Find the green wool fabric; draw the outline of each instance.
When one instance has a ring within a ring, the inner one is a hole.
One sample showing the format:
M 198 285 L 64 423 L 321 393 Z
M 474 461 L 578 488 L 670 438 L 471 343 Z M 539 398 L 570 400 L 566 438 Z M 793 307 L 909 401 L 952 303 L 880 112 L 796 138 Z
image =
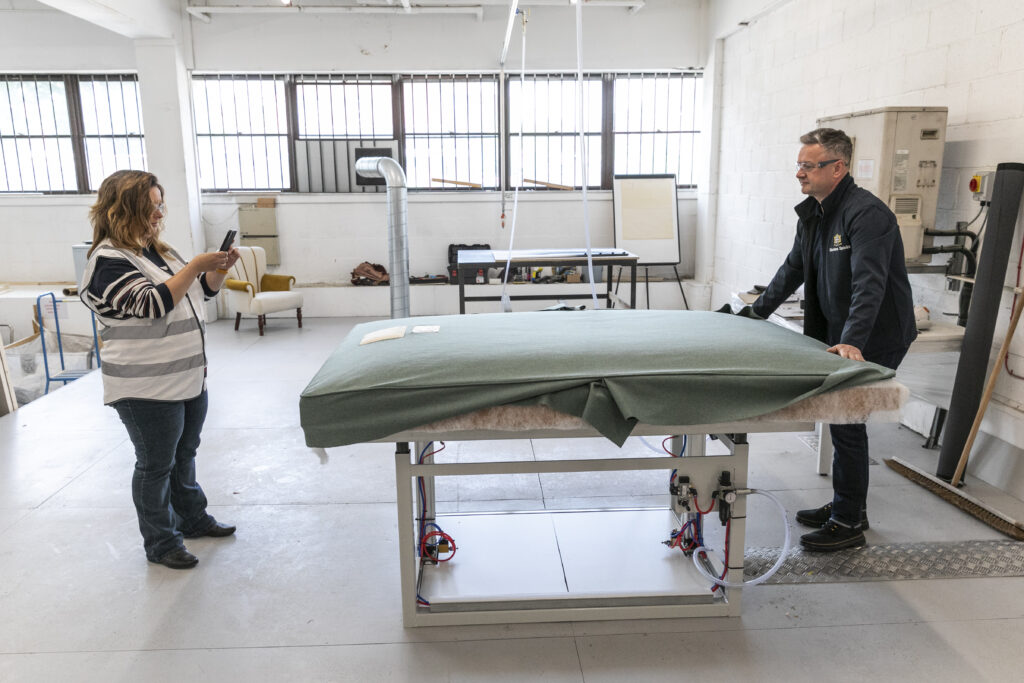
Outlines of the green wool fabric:
M 712 424 L 738 421 L 769 413 L 816 394 L 891 378 L 895 372 L 872 363 L 852 361 L 826 352 L 825 344 L 766 322 L 717 312 L 680 311 L 598 310 L 577 312 L 542 312 L 436 316 L 377 321 L 356 326 L 323 365 L 300 396 L 300 419 L 308 446 L 332 447 L 380 439 L 403 430 L 491 406 L 541 404 L 581 418 L 620 446 L 637 422 L 658 425 Z M 407 326 L 405 337 L 359 345 L 368 332 L 401 325 Z M 438 332 L 411 333 L 414 326 L 439 326 Z

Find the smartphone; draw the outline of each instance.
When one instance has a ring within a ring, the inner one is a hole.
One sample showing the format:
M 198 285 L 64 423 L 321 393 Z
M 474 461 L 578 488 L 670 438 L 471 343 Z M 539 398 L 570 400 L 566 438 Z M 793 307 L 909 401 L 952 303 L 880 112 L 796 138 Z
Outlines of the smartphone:
M 226 234 L 224 239 L 219 249 L 219 251 L 225 252 L 229 251 L 232 245 L 237 232 L 237 230 L 229 229 Z

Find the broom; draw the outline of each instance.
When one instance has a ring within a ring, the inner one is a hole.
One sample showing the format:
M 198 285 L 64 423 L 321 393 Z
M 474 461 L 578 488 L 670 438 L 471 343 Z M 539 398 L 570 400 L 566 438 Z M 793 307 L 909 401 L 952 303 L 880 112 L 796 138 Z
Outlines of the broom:
M 927 489 L 993 528 L 1015 539 L 1024 541 L 1024 524 L 1004 514 L 956 488 L 961 479 L 970 453 L 998 378 L 1021 314 L 1024 309 L 1024 294 L 1017 297 L 1007 332 L 1001 346 L 994 366 L 989 376 L 980 404 L 953 477 L 950 484 L 944 481 L 896 458 L 884 460 L 886 465 L 902 475 Z

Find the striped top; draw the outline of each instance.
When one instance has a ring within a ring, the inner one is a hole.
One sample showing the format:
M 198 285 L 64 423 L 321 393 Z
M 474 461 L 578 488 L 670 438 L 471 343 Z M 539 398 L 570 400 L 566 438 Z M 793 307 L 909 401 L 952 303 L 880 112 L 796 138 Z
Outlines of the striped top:
M 103 256 L 97 258 L 95 269 L 84 296 L 88 296 L 93 303 L 92 307 L 100 317 L 124 319 L 132 317 L 141 318 L 158 318 L 163 316 L 175 306 L 169 288 L 162 282 L 154 284 L 129 261 L 124 258 L 114 258 Z M 147 248 L 142 251 L 143 256 L 169 275 L 173 274 L 166 262 L 155 249 Z M 206 298 L 211 298 L 217 294 L 207 286 L 205 272 L 199 278 Z
M 172 249 L 165 260 L 151 249 L 141 254 L 115 248 L 105 240 L 96 247 L 87 264 L 80 289 L 82 301 L 97 314 L 103 346 L 101 350 L 104 403 L 110 404 L 123 399 L 176 401 L 193 399 L 204 390 L 206 372 L 204 299 L 215 294 L 206 283 L 205 274 L 193 282 L 185 296 L 176 306 L 165 283 L 187 263 Z

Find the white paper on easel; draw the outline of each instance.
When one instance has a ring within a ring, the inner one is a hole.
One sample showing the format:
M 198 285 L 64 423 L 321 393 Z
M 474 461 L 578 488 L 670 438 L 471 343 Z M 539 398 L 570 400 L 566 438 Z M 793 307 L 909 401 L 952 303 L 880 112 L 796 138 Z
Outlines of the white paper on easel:
M 392 339 L 396 339 L 404 337 L 406 330 L 406 326 L 398 326 L 386 328 L 367 333 L 360 341 L 360 345 L 372 343 Z

